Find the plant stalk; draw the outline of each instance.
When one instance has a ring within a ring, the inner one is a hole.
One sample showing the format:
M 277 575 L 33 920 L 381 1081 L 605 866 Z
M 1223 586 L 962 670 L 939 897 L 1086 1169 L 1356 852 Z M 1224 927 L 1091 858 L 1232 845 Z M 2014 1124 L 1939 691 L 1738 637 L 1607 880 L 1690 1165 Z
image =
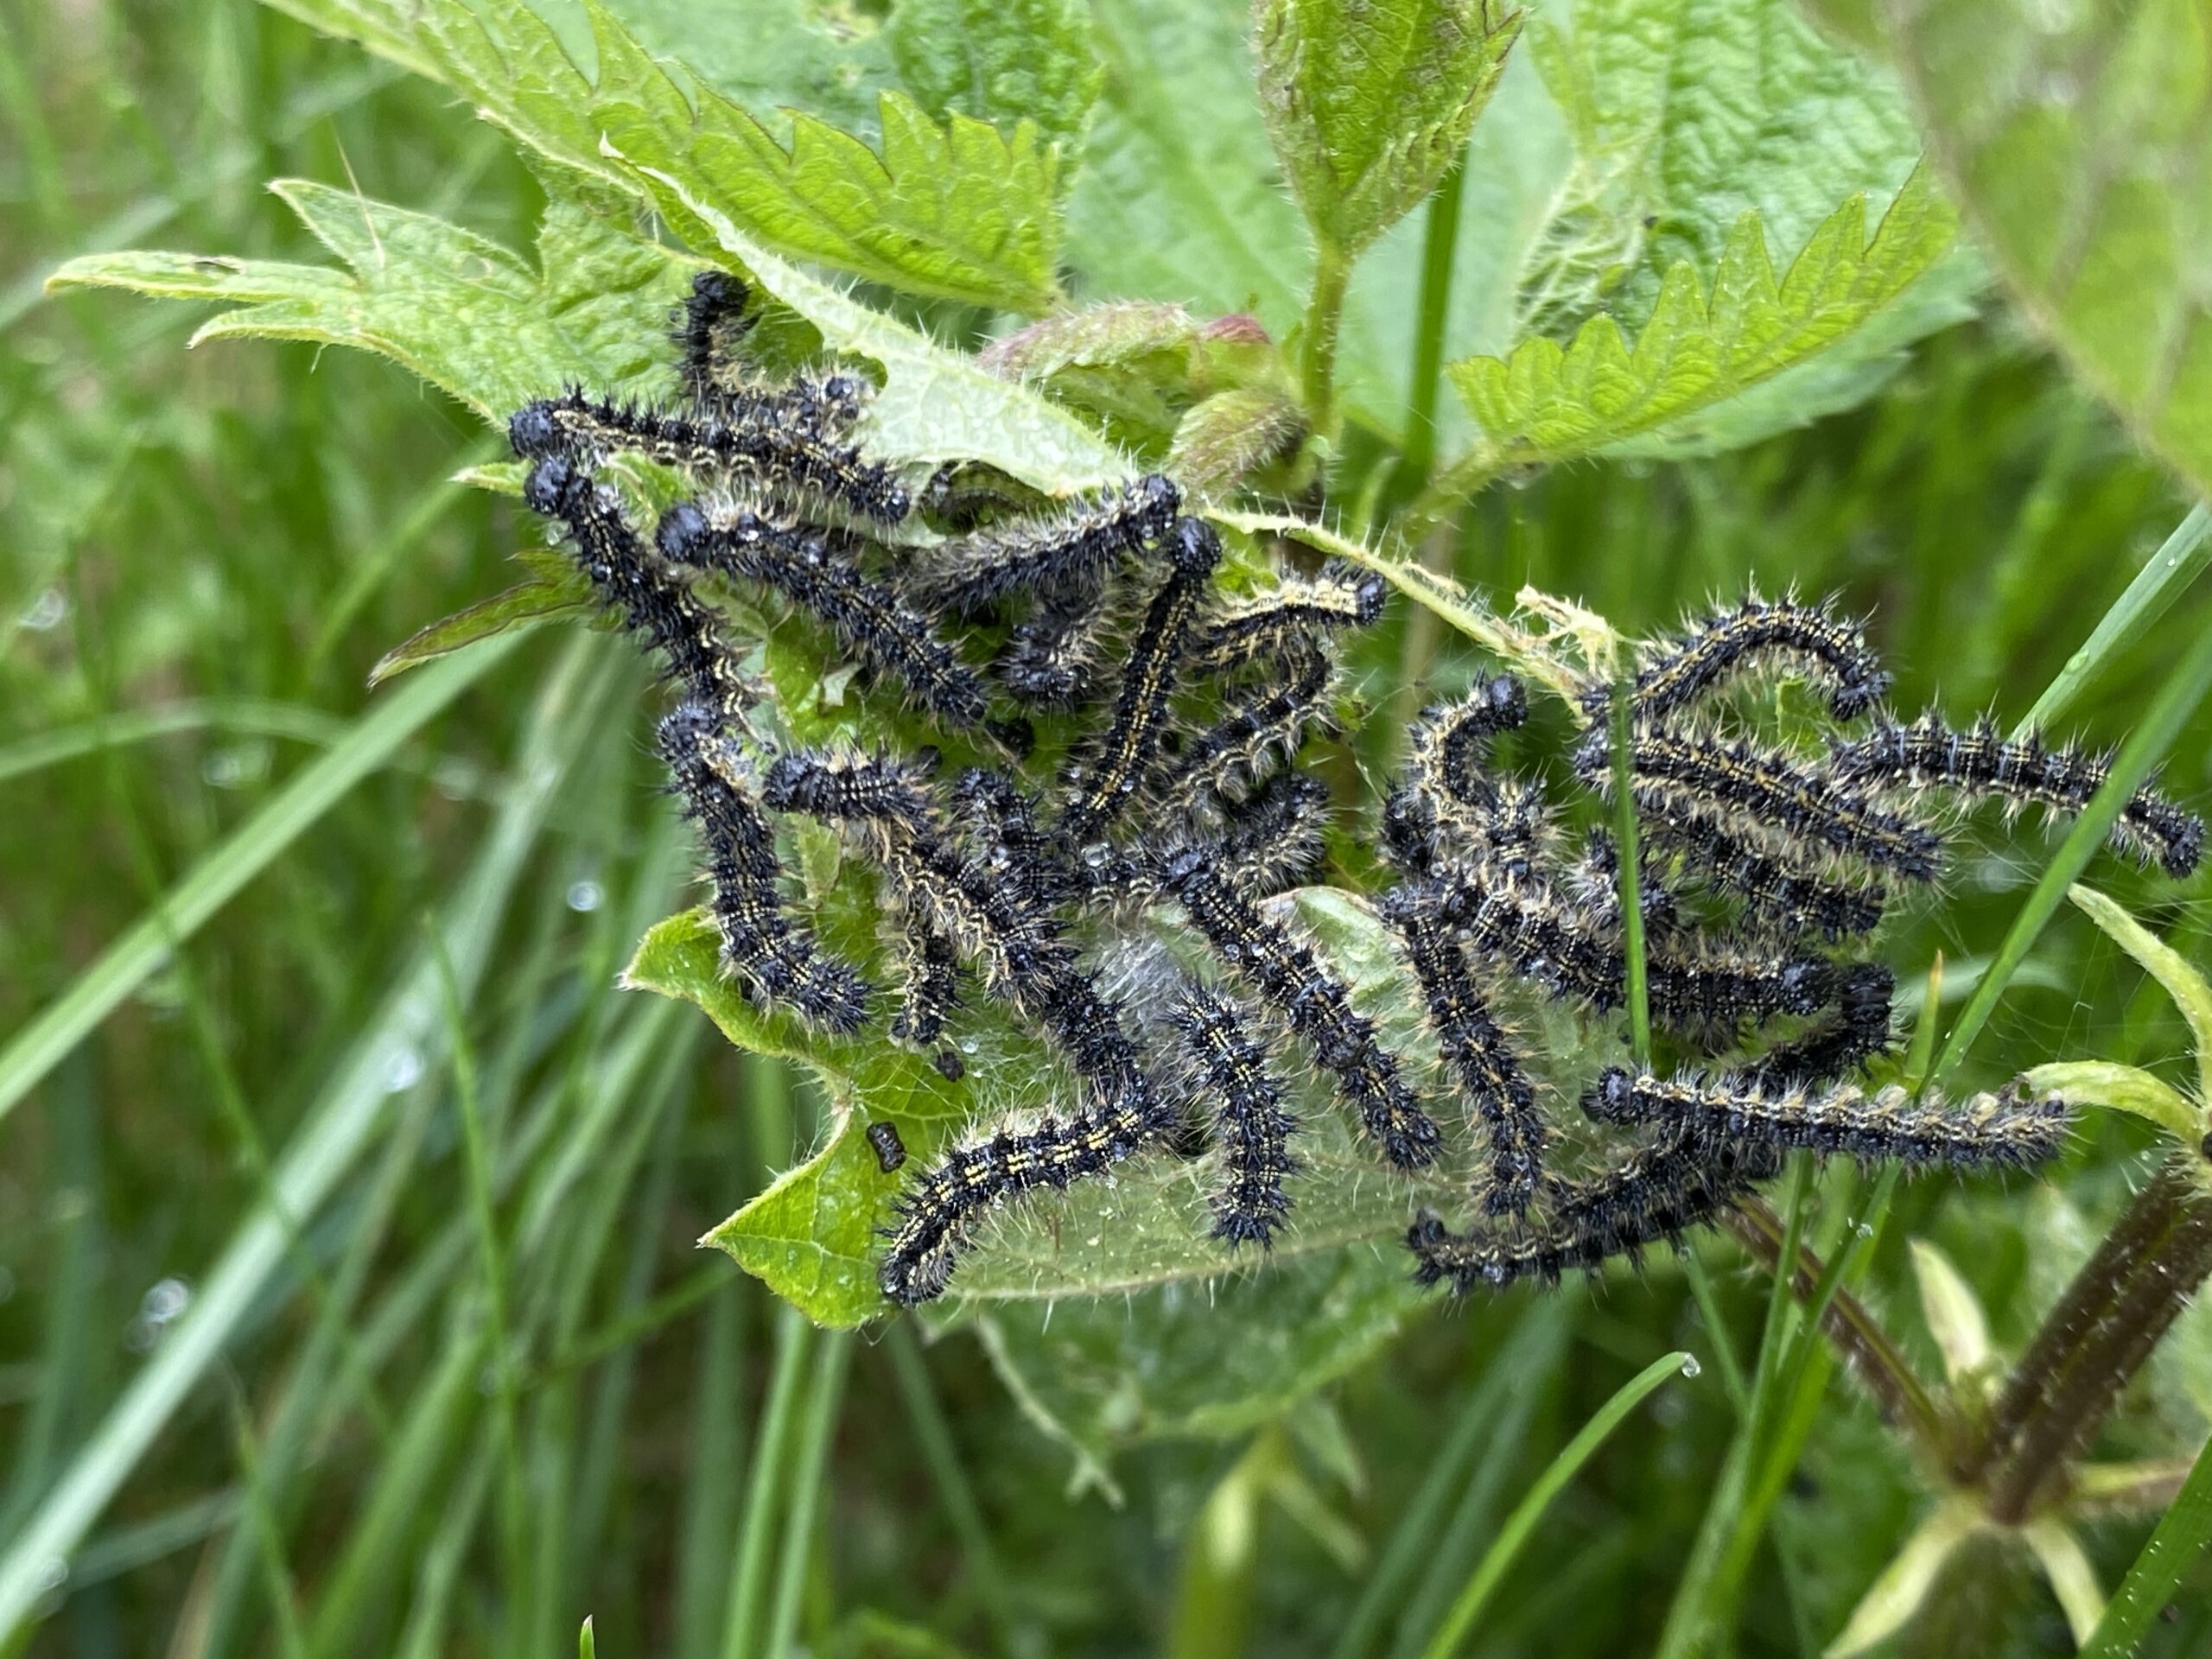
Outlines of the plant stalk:
M 1333 446 L 1337 434 L 1334 372 L 1343 308 L 1351 270 L 1350 259 L 1331 244 L 1324 240 L 1317 249 L 1313 281 L 1305 323 L 1302 371 L 1302 397 L 1313 429 L 1325 443 Z

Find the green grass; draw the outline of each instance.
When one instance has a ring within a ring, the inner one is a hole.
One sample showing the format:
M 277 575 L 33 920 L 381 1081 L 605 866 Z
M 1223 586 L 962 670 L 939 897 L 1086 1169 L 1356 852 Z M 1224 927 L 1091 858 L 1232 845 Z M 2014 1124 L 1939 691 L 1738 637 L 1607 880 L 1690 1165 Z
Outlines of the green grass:
M 1920 1480 L 1802 1319 L 1724 1238 L 1592 1287 L 1423 1313 L 1374 1361 L 1280 1414 L 1255 1464 L 1250 1434 L 1154 1436 L 1131 1377 L 1090 1378 L 1121 1501 L 1069 1490 L 1071 1462 L 968 1332 L 817 1332 L 694 1242 L 814 1141 L 818 1103 L 780 1070 L 731 1054 L 690 1011 L 615 987 L 634 940 L 684 899 L 690 855 L 645 757 L 643 677 L 619 641 L 556 627 L 364 689 L 385 648 L 512 579 L 515 512 L 448 477 L 486 453 L 474 420 L 385 364 L 299 346 L 215 343 L 187 354 L 185 312 L 37 286 L 67 255 L 134 245 L 312 257 L 263 179 L 297 174 L 442 213 L 519 246 L 541 200 L 528 171 L 448 96 L 244 0 L 0 10 L 0 1599 L 36 1608 L 18 1644 L 35 1654 L 546 1655 L 590 1630 L 605 1654 L 1107 1654 L 1168 1649 L 1199 1516 L 1251 1528 L 1244 1568 L 1203 1582 L 1251 1654 L 1615 1656 L 1725 1625 L 1743 1656 L 1799 1655 L 1832 1633 L 1913 1524 Z M 1753 580 L 1872 607 L 1906 706 L 2055 714 L 2202 799 L 2212 778 L 2202 517 L 2012 324 L 1997 316 L 1936 335 L 1877 400 L 1716 461 L 1585 465 L 1483 495 L 1443 553 L 1468 582 L 1577 594 L 1633 631 Z M 2179 1024 L 2115 950 L 2058 902 L 2088 842 L 2027 838 L 1980 861 L 1885 940 L 1905 981 L 1948 961 L 1941 1070 L 1982 1084 L 2057 1054 L 2178 1055 Z M 1875 1184 L 1839 1169 L 1791 1186 L 1783 1217 L 1928 1364 L 1904 1241 L 1942 1243 L 2016 1344 L 2063 1274 L 2052 1262 L 2122 1205 L 2141 1136 L 2093 1120 L 2048 1199 L 2030 1182 Z M 2203 1463 L 2147 1553 L 2147 1519 L 2098 1528 L 2087 1542 L 2113 1599 L 2107 1650 L 2184 1656 L 2212 1635 Z M 2107 1434 L 2110 1455 L 2164 1455 L 2202 1435 L 2210 1336 L 2201 1309 Z M 2046 1590 L 1999 1562 L 1980 1568 L 1958 1654 L 2034 1652 L 2058 1617 Z M 2199 957 L 2212 911 L 2110 867 L 2097 878 Z M 1409 651 L 1402 604 L 1357 664 L 1382 707 Z M 1432 634 L 1411 655 L 1452 687 L 1477 659 Z M 1434 397 L 1441 334 L 1421 307 L 1416 398 Z M 1610 1426 L 1681 1348 L 1704 1362 Z M 150 1323 L 149 1291 L 175 1278 L 189 1301 Z

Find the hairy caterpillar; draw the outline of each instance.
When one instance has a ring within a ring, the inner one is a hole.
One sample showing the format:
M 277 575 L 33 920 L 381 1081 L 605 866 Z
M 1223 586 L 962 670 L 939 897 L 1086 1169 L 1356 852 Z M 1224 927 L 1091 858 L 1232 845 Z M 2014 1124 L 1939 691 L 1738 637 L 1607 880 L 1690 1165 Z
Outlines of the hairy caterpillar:
M 958 956 L 950 942 L 938 933 L 920 931 L 906 938 L 906 978 L 901 988 L 901 1007 L 889 1030 L 893 1039 L 925 1047 L 935 1043 L 960 1001 Z
M 1825 1154 L 1963 1168 L 1981 1165 L 2027 1166 L 2056 1155 L 2068 1126 L 2067 1108 L 2056 1098 L 2035 1099 L 2018 1089 L 1981 1094 L 1954 1105 L 1931 1095 L 1916 1101 L 1905 1086 L 1892 1084 L 1870 1095 L 1853 1084 L 1839 1084 L 1821 1091 L 1799 1087 L 1768 1089 L 1727 1076 L 1709 1081 L 1691 1077 L 1662 1078 L 1615 1068 L 1604 1072 L 1583 1104 L 1593 1120 L 1616 1123 L 1666 1123 L 1697 1135 L 1732 1143 L 1747 1139 Z
M 1215 1236 L 1233 1245 L 1249 1242 L 1268 1248 L 1291 1202 L 1281 1188 L 1284 1178 L 1300 1167 L 1287 1148 L 1297 1121 L 1284 1107 L 1281 1088 L 1268 1071 L 1266 1053 L 1248 1032 L 1233 1003 L 1216 993 L 1187 986 L 1172 1007 L 1169 1019 L 1194 1062 L 1198 1079 L 1214 1097 L 1214 1135 L 1223 1158 L 1223 1183 L 1212 1196 Z
M 695 273 L 690 293 L 675 312 L 671 340 L 677 351 L 677 370 L 680 385 L 693 407 L 711 414 L 723 395 L 734 347 L 751 330 L 752 320 L 745 314 L 750 292 L 745 282 L 724 271 L 710 270 Z
M 1880 963 L 1859 963 L 1839 966 L 1834 1009 L 1810 1030 L 1768 1051 L 1743 1071 L 1745 1080 L 1758 1085 L 1818 1084 L 1841 1076 L 1885 1052 L 1890 1046 L 1894 976 Z
M 1034 613 L 1014 627 L 1006 647 L 993 665 L 1001 685 L 1019 702 L 1044 709 L 1074 709 L 1087 695 L 1107 612 L 1097 603 L 1050 597 L 1041 601 Z
M 1853 720 L 1878 704 L 1891 683 L 1858 626 L 1836 618 L 1827 602 L 1808 606 L 1789 598 L 1770 602 L 1751 598 L 1732 609 L 1714 613 L 1691 625 L 1673 640 L 1651 653 L 1634 680 L 1630 696 L 1636 718 L 1650 721 L 1691 706 L 1735 678 L 1757 671 L 1776 657 L 1794 660 L 1827 690 L 1830 713 L 1838 720 Z M 1604 721 L 1611 687 L 1599 683 L 1584 693 L 1585 709 L 1594 721 Z
M 1216 850 L 1204 846 L 1173 849 L 1159 861 L 1160 880 L 1216 951 L 1305 1041 L 1393 1164 L 1408 1169 L 1432 1163 L 1441 1151 L 1441 1133 L 1401 1077 L 1395 1059 L 1378 1041 L 1372 1022 L 1354 1010 L 1348 992 L 1288 931 L 1262 916 L 1249 899 L 1228 882 L 1216 866 Z
M 911 512 L 911 494 L 889 466 L 868 460 L 842 435 L 857 406 L 859 383 L 844 375 L 820 382 L 803 381 L 773 391 L 739 389 L 721 393 L 709 412 L 691 416 L 589 397 L 577 388 L 526 405 L 510 420 L 509 440 L 518 455 L 532 460 L 558 455 L 584 461 L 626 451 L 701 478 L 750 476 L 820 496 L 879 524 L 898 524 Z
M 1027 592 L 1083 601 L 1094 598 L 1116 562 L 1140 554 L 1166 537 L 1176 524 L 1183 499 L 1179 487 L 1162 474 L 1153 474 L 1081 497 L 1050 517 L 978 529 L 918 560 L 908 578 L 915 600 L 927 608 L 970 615 L 1004 596 Z
M 1124 1098 L 1102 1108 L 1062 1120 L 1048 1114 L 1027 1128 L 1004 1128 L 985 1138 L 957 1147 L 901 1194 L 896 1224 L 882 1234 L 889 1241 L 879 1267 L 879 1284 L 888 1299 L 911 1307 L 943 1294 L 971 1222 L 984 1208 L 1044 1188 L 1063 1192 L 1077 1181 L 1102 1173 L 1170 1128 L 1157 1106 L 1146 1100 Z
M 1217 607 L 1192 643 L 1188 664 L 1194 675 L 1228 674 L 1343 629 L 1372 625 L 1381 615 L 1389 592 L 1382 576 L 1332 565 L 1313 578 L 1286 577 L 1274 588 Z
M 1779 1152 L 1764 1144 L 1707 1143 L 1694 1136 L 1681 1134 L 1662 1143 L 1639 1150 L 1599 1176 L 1580 1180 L 1547 1179 L 1541 1211 L 1525 1221 L 1495 1222 L 1455 1235 L 1433 1213 L 1423 1213 L 1406 1236 L 1420 1285 L 1447 1284 L 1459 1295 L 1478 1287 L 1500 1288 L 1526 1278 L 1554 1283 L 1569 1269 L 1592 1270 L 1618 1255 L 1635 1259 L 1643 1249 L 1660 1242 L 1675 1243 L 1685 1231 L 1710 1222 L 1781 1169 Z
M 865 575 L 835 535 L 772 519 L 745 505 L 721 511 L 689 501 L 671 507 L 658 524 L 655 543 L 663 556 L 677 565 L 702 568 L 766 586 L 828 625 L 843 645 L 905 686 L 920 709 L 948 723 L 969 727 L 985 720 L 988 703 L 982 680 L 936 636 L 927 620 L 900 604 L 889 588 Z
M 713 609 L 664 566 L 651 558 L 628 524 L 616 494 L 564 457 L 539 461 L 524 480 L 524 500 L 533 511 L 563 524 L 574 545 L 575 560 L 601 604 L 660 653 L 668 676 L 692 698 L 731 720 L 748 699 L 744 677 L 725 641 Z
M 1485 1205 L 1493 1214 L 1526 1211 L 1543 1171 L 1547 1135 L 1532 1084 L 1477 985 L 1462 944 L 1443 921 L 1437 893 L 1422 883 L 1394 888 L 1381 902 L 1381 914 L 1397 933 L 1405 956 L 1422 991 L 1443 1058 L 1458 1077 L 1487 1128 L 1492 1164 Z
M 1688 735 L 1646 726 L 1633 734 L 1630 756 L 1633 792 L 1638 807 L 1668 815 L 1671 804 L 1675 822 L 1705 820 L 1726 827 L 1737 814 L 1789 844 L 1823 850 L 1916 880 L 1932 880 L 1937 871 L 1942 841 L 1935 832 L 1897 814 L 1886 811 L 1827 772 L 1811 770 L 1744 741 Z M 1612 781 L 1609 737 L 1600 731 L 1577 750 L 1575 765 L 1586 783 L 1609 798 Z
M 685 701 L 663 719 L 658 735 L 658 748 L 690 815 L 698 823 L 714 896 L 709 909 L 721 939 L 721 961 L 767 1004 L 788 1006 L 803 1017 L 838 1033 L 857 1029 L 867 1019 L 869 987 L 853 967 L 820 952 L 808 931 L 786 918 L 777 884 L 779 870 L 771 831 L 753 804 L 717 762 L 716 749 L 725 742 L 714 710 L 695 701 Z
M 2012 811 L 2031 803 L 2060 813 L 2078 814 L 2111 775 L 2112 751 L 2089 752 L 2072 746 L 2048 747 L 2035 734 L 2009 741 L 1986 716 L 1965 732 L 1953 729 L 1931 710 L 1910 725 L 1884 722 L 1859 740 L 1836 747 L 1829 763 L 1834 776 L 1848 782 L 1948 790 L 1973 798 L 2002 798 Z M 2128 798 L 2108 834 L 2113 845 L 2147 865 L 2155 862 L 2170 876 L 2183 878 L 2194 872 L 2202 855 L 2203 820 L 2175 806 L 2147 783 Z
M 1131 649 L 1109 724 L 1099 741 L 1087 747 L 1079 766 L 1071 769 L 1071 797 L 1059 820 L 1062 832 L 1071 842 L 1084 842 L 1110 822 L 1139 786 L 1156 748 L 1173 690 L 1185 634 L 1222 550 L 1217 535 L 1200 519 L 1179 520 L 1170 539 L 1171 571 L 1150 604 Z
M 1288 647 L 1280 659 L 1280 677 L 1260 686 L 1190 742 L 1173 762 L 1161 769 L 1158 791 L 1164 804 L 1188 806 L 1211 794 L 1234 797 L 1268 768 L 1270 753 L 1293 758 L 1309 728 L 1325 720 L 1324 702 L 1335 671 L 1331 658 L 1317 645 L 1303 644 Z
M 1246 799 L 1224 809 L 1220 842 L 1222 868 L 1238 887 L 1256 896 L 1265 896 L 1307 879 L 1324 859 L 1323 825 L 1329 798 L 1327 787 L 1311 775 L 1294 770 L 1276 774 Z

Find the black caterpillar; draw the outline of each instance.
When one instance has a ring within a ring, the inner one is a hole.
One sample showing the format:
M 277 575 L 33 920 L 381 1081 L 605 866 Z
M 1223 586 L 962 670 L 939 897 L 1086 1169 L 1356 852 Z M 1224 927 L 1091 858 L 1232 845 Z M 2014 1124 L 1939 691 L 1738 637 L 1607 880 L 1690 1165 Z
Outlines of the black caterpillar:
M 724 964 L 747 995 L 840 1035 L 874 1027 L 882 995 L 793 914 L 777 843 L 780 819 L 814 819 L 877 874 L 897 998 L 881 1033 L 963 1077 L 955 1033 L 970 988 L 1048 1043 L 1080 1091 L 1072 1103 L 1000 1122 L 912 1160 L 879 1266 L 886 1297 L 908 1306 L 944 1293 L 984 1211 L 1202 1134 L 1214 1147 L 1213 1234 L 1227 1245 L 1268 1248 L 1294 1230 L 1305 1160 L 1278 1068 L 1301 1054 L 1317 1065 L 1392 1167 L 1426 1168 L 1464 1132 L 1481 1141 L 1465 1232 L 1424 1211 L 1407 1235 L 1417 1279 L 1463 1290 L 1587 1268 L 1680 1237 L 1776 1174 L 1785 1150 L 1959 1167 L 2036 1163 L 2059 1144 L 2064 1107 L 2007 1092 L 1952 1105 L 1856 1079 L 1892 1042 L 1890 970 L 1840 955 L 1877 929 L 1892 890 L 1938 874 L 1946 838 L 1926 809 L 1936 792 L 2078 812 L 2110 772 L 2107 756 L 1881 715 L 1889 678 L 1859 629 L 1823 605 L 1749 600 L 1577 689 L 1573 709 L 1592 728 L 1573 766 L 1589 796 L 1613 790 L 1615 702 L 1627 698 L 1627 785 L 1638 823 L 1646 995 L 1656 1026 L 1710 1071 L 1669 1077 L 1611 1069 L 1580 1103 L 1628 1142 L 1597 1171 L 1558 1168 L 1551 1087 L 1507 1011 L 1514 998 L 1554 997 L 1599 1021 L 1616 1019 L 1630 984 L 1618 852 L 1608 835 L 1573 829 L 1541 785 L 1497 764 L 1530 714 L 1521 681 L 1495 672 L 1421 722 L 1371 826 L 1392 884 L 1374 897 L 1444 1063 L 1432 1075 L 1399 1052 L 1273 895 L 1327 862 L 1332 823 L 1359 845 L 1368 825 L 1299 762 L 1335 721 L 1340 641 L 1379 616 L 1387 589 L 1375 574 L 1335 566 L 1257 588 L 1228 552 L 1171 478 L 1150 473 L 1039 509 L 1023 486 L 956 492 L 957 462 L 916 497 L 904 470 L 864 448 L 868 383 L 842 367 L 771 380 L 747 365 L 750 295 L 734 276 L 704 272 L 674 323 L 677 391 L 665 407 L 613 404 L 575 389 L 525 405 L 509 423 L 530 506 L 558 526 L 601 607 L 652 651 L 677 702 L 659 727 L 659 752 L 700 834 Z M 792 743 L 715 596 L 729 582 L 810 616 L 880 690 L 955 747 L 947 783 L 938 749 Z M 1211 963 L 1154 1010 L 1109 991 L 1096 963 L 1101 932 L 1143 925 L 1145 906 L 1165 906 Z M 1716 723 L 1741 682 L 1800 677 L 1839 728 L 1818 753 Z M 2200 860 L 2202 822 L 2146 787 L 2125 804 L 2114 843 L 2177 875 Z M 602 465 L 628 454 L 673 469 L 690 489 L 643 537 Z M 1058 776 L 1024 778 L 1003 760 L 1027 754 L 1027 708 L 1072 725 Z M 868 1131 L 886 1176 L 909 1162 L 897 1124 Z

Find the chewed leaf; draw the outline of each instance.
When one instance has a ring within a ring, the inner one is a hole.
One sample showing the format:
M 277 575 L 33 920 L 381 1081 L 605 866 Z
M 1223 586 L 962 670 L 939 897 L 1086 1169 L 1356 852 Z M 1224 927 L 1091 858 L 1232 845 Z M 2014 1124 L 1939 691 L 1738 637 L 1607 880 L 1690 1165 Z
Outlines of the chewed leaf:
M 1870 243 L 1864 235 L 1864 198 L 1850 198 L 1816 231 L 1779 283 L 1772 272 L 1763 226 L 1755 213 L 1743 216 L 1723 251 L 1709 290 L 1686 261 L 1669 271 L 1649 320 L 1631 348 L 1611 316 L 1592 317 L 1566 348 L 1545 337 L 1528 340 L 1505 359 L 1477 357 L 1448 365 L 1452 382 L 1483 430 L 1478 452 L 1489 468 L 1552 462 L 1599 452 L 1656 433 L 1815 358 L 1866 324 L 1948 253 L 1955 234 L 1955 216 L 1923 172 L 1916 171 L 1898 194 Z

